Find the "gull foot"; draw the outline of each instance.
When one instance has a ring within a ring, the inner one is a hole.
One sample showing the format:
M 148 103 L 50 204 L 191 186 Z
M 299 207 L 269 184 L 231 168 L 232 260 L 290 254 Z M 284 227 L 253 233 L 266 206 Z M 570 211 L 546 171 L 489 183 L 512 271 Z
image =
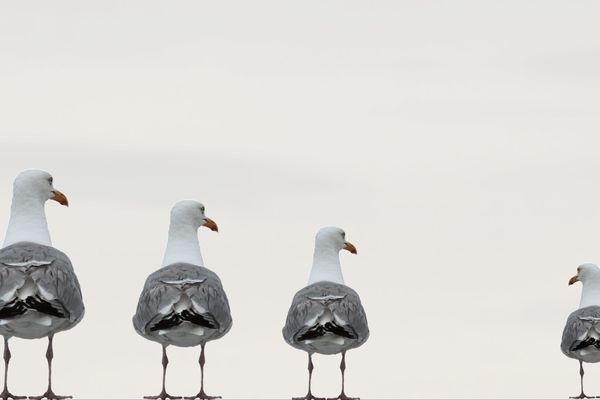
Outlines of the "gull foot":
M 202 390 L 196 395 L 192 396 L 188 396 L 184 397 L 184 399 L 189 400 L 208 400 L 221 399 L 221 396 L 210 396 L 206 394 L 205 394 L 203 390 Z
M 72 396 L 68 396 L 56 395 L 52 390 L 48 390 L 43 395 L 39 396 L 28 396 L 28 399 L 33 400 L 44 400 L 42 399 L 51 400 L 57 400 L 72 399 Z
M 569 397 L 571 399 L 583 399 L 594 398 L 598 398 L 594 396 L 590 396 L 584 395 L 586 394 L 582 392 L 579 396 Z
M 306 396 L 302 397 L 293 397 L 292 400 L 328 400 L 325 398 L 319 397 L 315 397 L 310 391 Z
M 153 400 L 175 400 L 182 399 L 182 396 L 173 396 L 169 394 L 164 391 L 163 390 L 160 394 L 153 396 L 144 396 L 144 399 Z
M 16 400 L 27 399 L 27 396 L 20 396 L 14 395 L 11 393 L 6 389 L 4 389 L 0 394 L 0 400 Z
M 356 397 L 348 397 L 343 391 L 338 397 L 334 398 L 327 398 L 327 400 L 360 400 L 360 398 Z

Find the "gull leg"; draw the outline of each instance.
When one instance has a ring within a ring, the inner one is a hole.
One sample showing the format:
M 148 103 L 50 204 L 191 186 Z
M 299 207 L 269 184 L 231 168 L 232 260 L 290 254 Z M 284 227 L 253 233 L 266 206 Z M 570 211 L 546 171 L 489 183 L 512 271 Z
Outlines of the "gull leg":
M 340 364 L 340 368 L 342 377 L 342 388 L 341 393 L 337 398 L 329 399 L 327 400 L 361 400 L 358 398 L 348 397 L 345 393 L 344 389 L 345 379 L 345 371 L 346 367 L 345 360 L 345 351 L 343 351 L 342 354 L 342 359 Z
M 312 354 L 308 352 L 308 369 L 309 373 L 308 388 L 308 393 L 303 397 L 296 397 L 291 399 L 294 400 L 325 400 L 325 398 L 320 398 L 316 397 L 312 394 L 311 389 L 312 372 L 314 368 L 314 366 L 312 362 Z
M 204 342 L 201 346 L 201 353 L 199 358 L 199 362 L 201 371 L 201 386 L 200 391 L 197 395 L 193 396 L 188 396 L 184 398 L 187 400 L 197 400 L 195 399 L 205 400 L 220 399 L 222 396 L 211 396 L 207 395 L 204 391 L 204 376 L 205 354 L 205 346 Z
M 569 397 L 572 399 L 578 399 L 593 398 L 593 395 L 592 397 L 585 395 L 583 388 L 583 381 L 584 373 L 583 364 L 581 360 L 579 361 L 580 365 L 580 378 L 581 392 L 579 396 Z
M 52 390 L 51 380 L 52 376 L 52 371 L 53 349 L 53 334 L 48 336 L 49 341 L 46 355 L 48 366 L 48 389 L 43 395 L 39 396 L 29 396 L 29 400 L 40 400 L 44 399 L 51 400 L 58 400 L 69 399 L 73 396 L 68 396 L 56 395 Z
M 168 363 L 168 359 L 167 355 L 166 350 L 167 345 L 162 345 L 162 364 L 163 368 L 162 385 L 162 391 L 158 395 L 152 396 L 144 396 L 144 399 L 157 400 L 164 400 L 171 399 L 169 400 L 179 399 L 183 398 L 180 396 L 173 396 L 167 393 L 165 388 L 166 376 L 166 372 Z
M 7 387 L 7 381 L 9 361 L 11 357 L 11 353 L 9 349 L 8 341 L 8 337 L 4 336 L 4 360 L 5 364 L 4 379 L 4 388 L 0 395 L 0 400 L 5 400 L 14 399 L 12 400 L 26 399 L 28 396 L 17 396 L 10 393 Z

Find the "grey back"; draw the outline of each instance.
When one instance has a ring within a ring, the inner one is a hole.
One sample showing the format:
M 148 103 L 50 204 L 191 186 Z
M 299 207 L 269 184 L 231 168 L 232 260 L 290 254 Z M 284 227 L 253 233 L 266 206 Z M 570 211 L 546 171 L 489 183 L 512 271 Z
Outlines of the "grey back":
M 570 358 L 578 358 L 575 353 L 570 350 L 578 345 L 583 340 L 586 338 L 588 332 L 593 328 L 600 334 L 600 306 L 589 306 L 577 310 L 571 313 L 568 318 L 564 328 L 561 343 L 561 351 Z
M 180 297 L 183 290 L 192 301 L 206 310 L 214 319 L 217 323 L 218 327 L 207 340 L 218 339 L 227 333 L 231 327 L 232 321 L 228 300 L 219 278 L 215 273 L 207 268 L 185 263 L 176 263 L 161 268 L 148 276 L 139 299 L 136 312 L 133 318 L 133 324 L 136 331 L 141 335 L 151 340 L 162 341 L 156 335 L 150 332 L 150 327 L 165 316 L 159 311 L 173 305 Z M 193 280 L 200 281 L 195 284 L 185 284 L 179 285 L 168 282 Z
M 357 339 L 349 344 L 348 349 L 357 347 L 363 344 L 369 337 L 369 330 L 366 315 L 357 292 L 345 285 L 326 281 L 322 281 L 310 285 L 298 291 L 294 297 L 288 313 L 285 325 L 282 331 L 283 336 L 287 343 L 299 349 L 306 350 L 302 343 L 295 339 L 304 333 L 310 326 L 306 324 L 315 320 L 323 313 L 327 306 L 335 315 L 347 323 L 357 334 Z M 320 300 L 320 298 L 329 298 L 330 300 Z
M 0 308 L 6 304 L 7 295 L 22 286 L 26 278 L 30 277 L 43 291 L 54 298 L 48 301 L 58 309 L 63 311 L 70 323 L 63 324 L 60 330 L 69 329 L 82 320 L 85 310 L 80 285 L 69 258 L 62 252 L 53 247 L 30 242 L 20 242 L 0 249 Z

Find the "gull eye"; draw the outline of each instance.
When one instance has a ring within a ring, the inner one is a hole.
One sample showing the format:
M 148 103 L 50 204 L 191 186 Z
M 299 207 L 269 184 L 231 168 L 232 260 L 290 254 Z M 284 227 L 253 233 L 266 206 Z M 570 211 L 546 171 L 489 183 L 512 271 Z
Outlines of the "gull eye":
M 342 231 L 341 234 L 342 238 L 345 238 L 345 232 Z
M 201 207 L 200 208 L 201 212 L 204 213 L 205 211 L 205 207 L 203 206 Z
M 53 181 L 53 177 L 51 175 L 48 179 L 48 181 L 52 186 Z

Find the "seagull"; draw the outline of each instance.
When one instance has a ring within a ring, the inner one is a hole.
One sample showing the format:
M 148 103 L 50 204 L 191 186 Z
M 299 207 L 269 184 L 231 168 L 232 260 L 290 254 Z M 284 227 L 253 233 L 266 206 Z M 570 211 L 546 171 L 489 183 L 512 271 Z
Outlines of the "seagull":
M 357 253 L 355 246 L 345 240 L 345 231 L 336 227 L 326 227 L 319 230 L 316 236 L 313 263 L 308 285 L 296 293 L 288 313 L 286 322 L 282 331 L 285 341 L 292 346 L 308 353 L 308 369 L 309 373 L 308 392 L 304 397 L 293 398 L 293 400 L 324 400 L 313 395 L 311 391 L 311 381 L 313 368 L 312 353 L 327 354 L 342 354 L 340 367 L 342 378 L 342 391 L 336 400 L 359 400 L 347 396 L 344 391 L 345 354 L 347 350 L 360 346 L 368 339 L 369 332 L 366 315 L 358 295 L 354 290 L 344 284 L 338 252 L 343 249 L 355 254 Z
M 157 396 L 145 396 L 144 399 L 180 399 L 182 396 L 172 396 L 166 392 L 165 383 L 168 360 L 166 349 L 170 345 L 184 347 L 201 346 L 199 361 L 201 372 L 201 385 L 199 393 L 185 399 L 215 399 L 221 396 L 208 396 L 204 391 L 205 344 L 209 341 L 221 338 L 230 330 L 232 323 L 228 301 L 219 278 L 215 273 L 204 267 L 197 235 L 198 227 L 204 226 L 216 232 L 218 228 L 215 222 L 205 216 L 205 207 L 201 203 L 191 200 L 184 200 L 176 203 L 172 208 L 167 247 L 161 268 L 148 276 L 139 299 L 136 312 L 133 318 L 133 324 L 136 331 L 145 338 L 160 343 L 162 347 L 162 364 L 163 368 L 162 391 Z
M 71 396 L 59 396 L 54 393 L 51 384 L 54 334 L 72 328 L 83 319 L 84 307 L 80 286 L 69 258 L 62 252 L 52 246 L 46 219 L 44 205 L 47 200 L 53 200 L 68 207 L 68 201 L 65 195 L 53 187 L 53 178 L 49 173 L 40 170 L 30 169 L 22 172 L 16 177 L 13 187 L 13 195 L 10 218 L 3 246 L 0 250 L 0 333 L 4 338 L 4 359 L 5 365 L 4 386 L 0 399 L 22 399 L 27 397 L 10 394 L 7 383 L 8 369 L 11 353 L 9 347 L 9 339 L 13 336 L 26 339 L 35 339 L 48 337 L 48 345 L 46 355 L 48 366 L 48 389 L 42 396 L 28 396 L 34 400 L 48 399 L 53 400 L 71 398 Z
M 582 283 L 582 289 L 581 300 L 579 308 L 570 314 L 564 328 L 561 344 L 561 350 L 568 357 L 573 358 L 578 360 L 580 365 L 580 378 L 581 392 L 579 396 L 570 397 L 574 399 L 593 398 L 585 394 L 583 388 L 583 379 L 584 375 L 583 362 L 592 363 L 600 362 L 600 268 L 594 264 L 582 264 L 577 269 L 577 274 L 570 279 L 568 283 L 571 285 L 578 281 Z

